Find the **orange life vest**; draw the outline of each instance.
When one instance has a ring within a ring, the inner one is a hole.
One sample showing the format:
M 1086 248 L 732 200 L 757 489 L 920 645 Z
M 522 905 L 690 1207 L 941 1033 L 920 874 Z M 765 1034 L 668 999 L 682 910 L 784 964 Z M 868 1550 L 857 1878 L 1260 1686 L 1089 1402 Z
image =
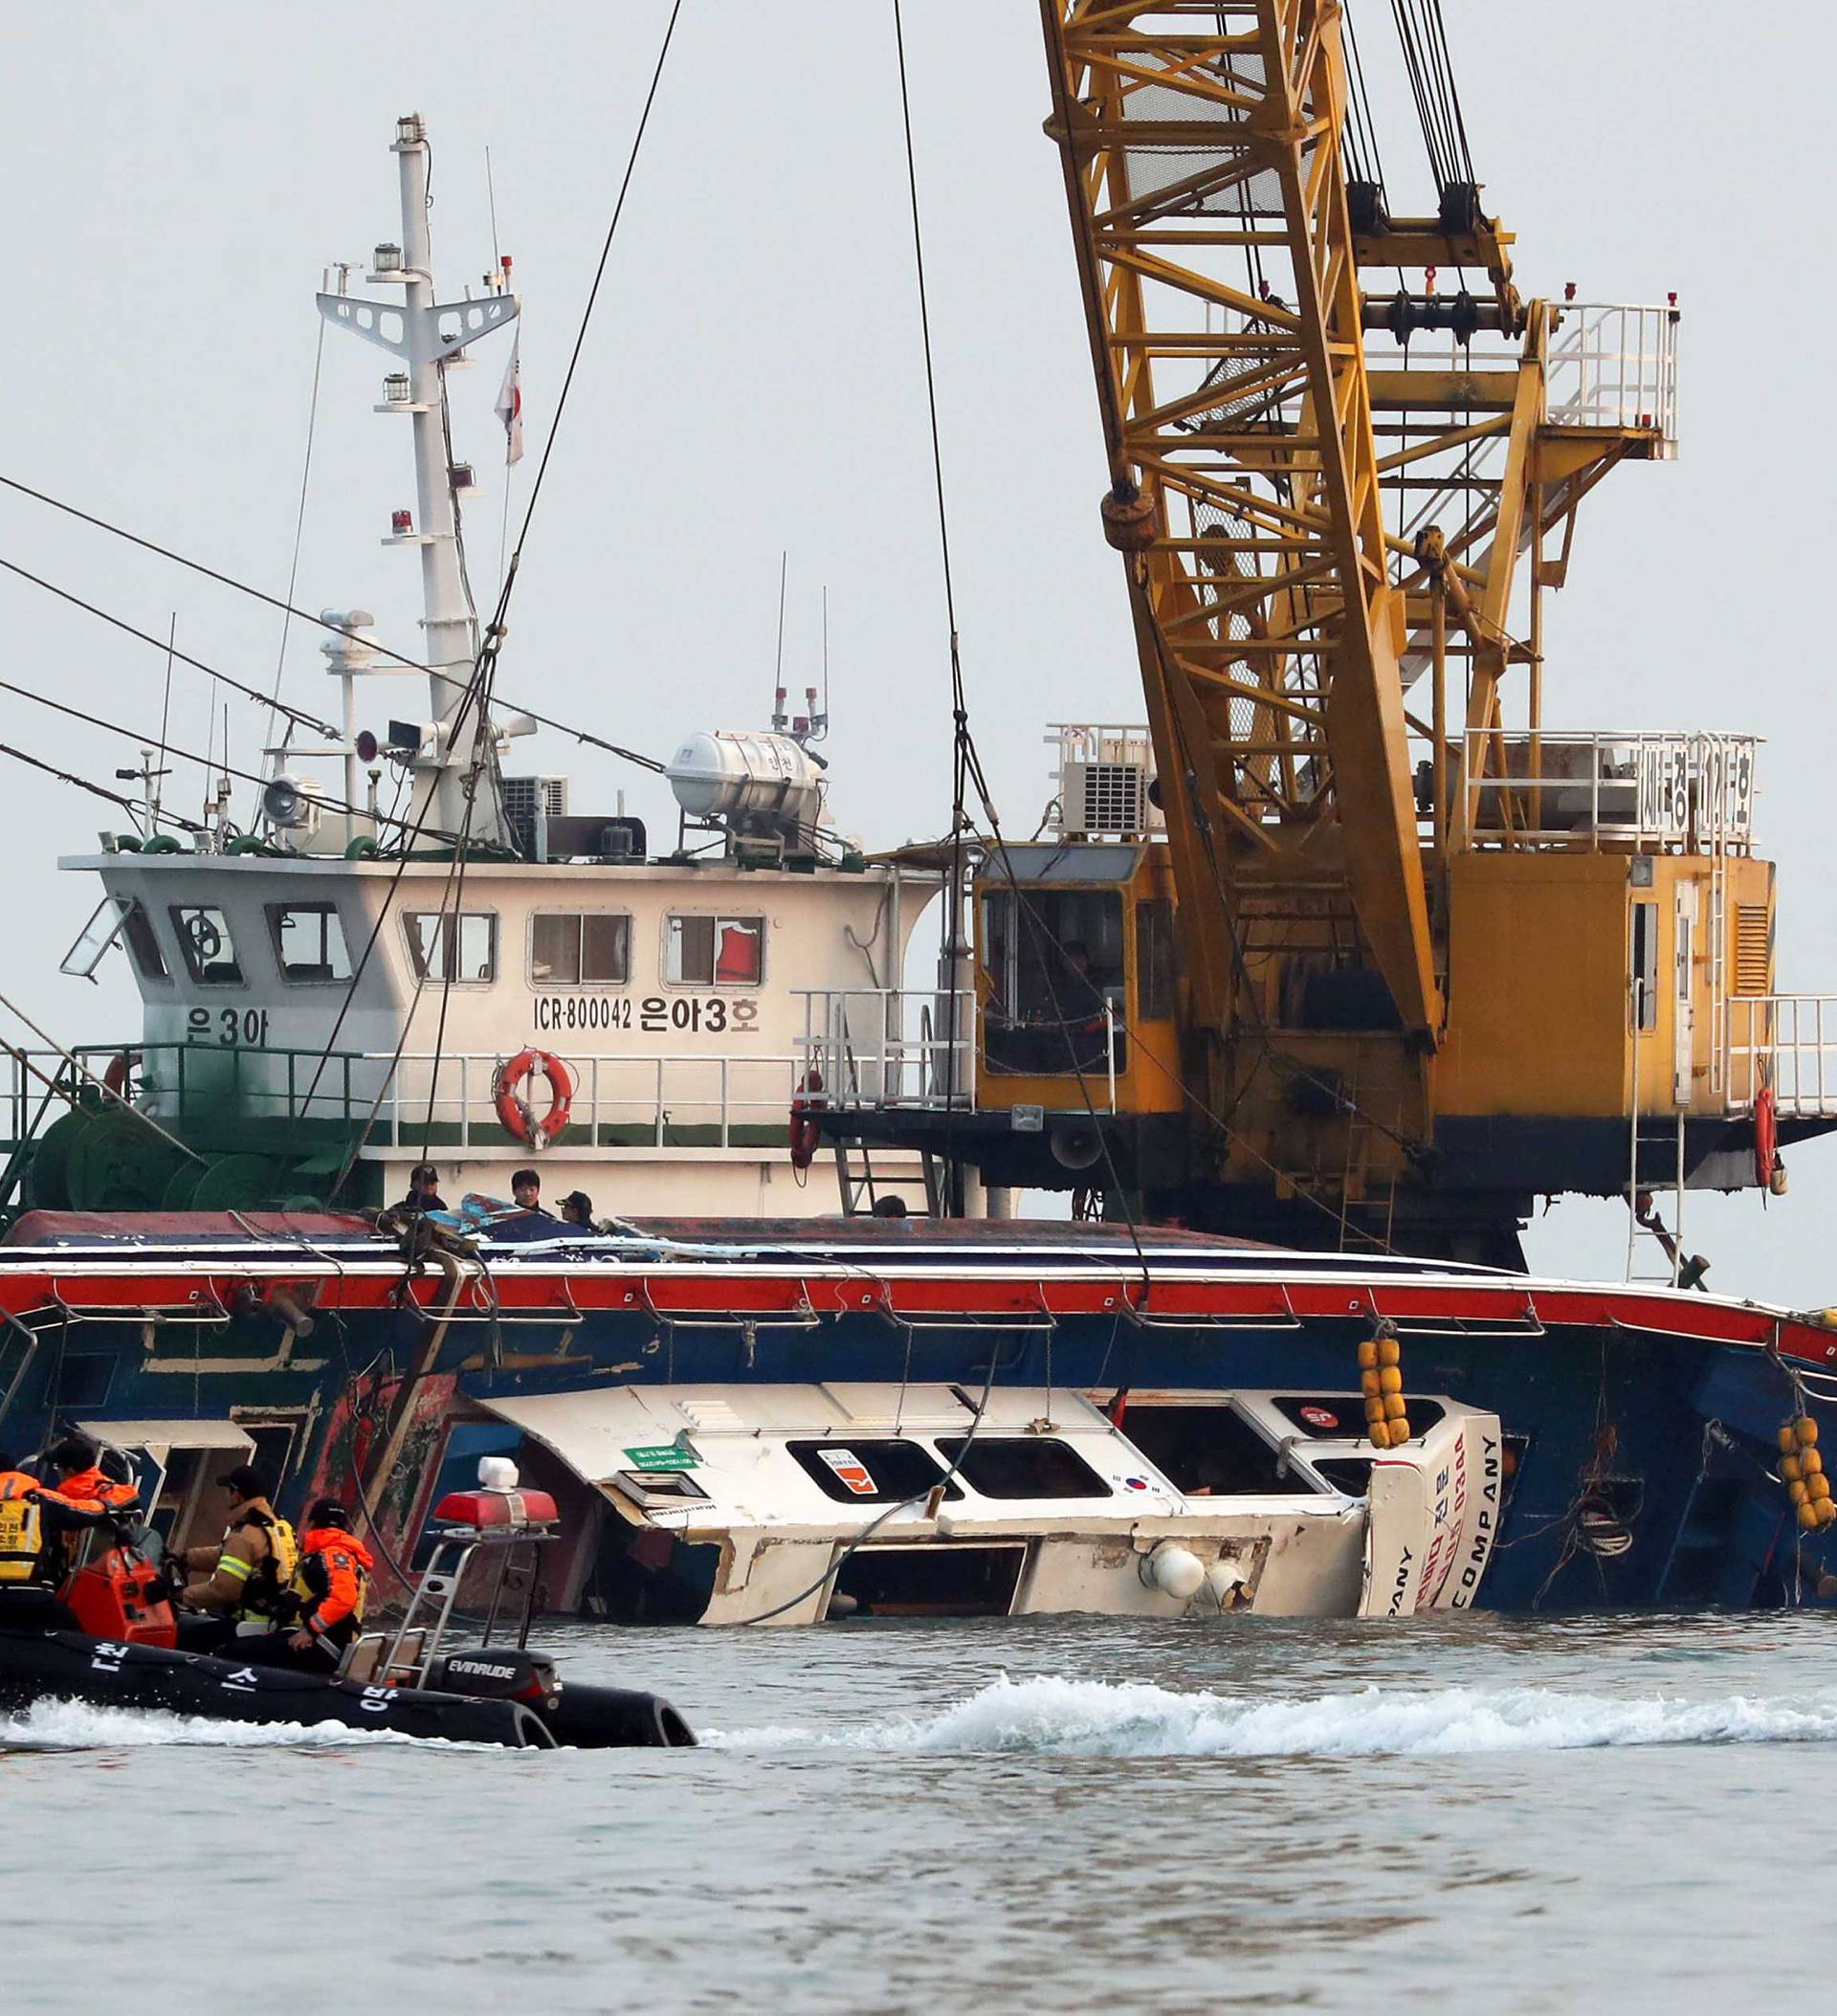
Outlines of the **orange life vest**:
M 98 1466 L 91 1467 L 63 1478 L 56 1488 L 56 1495 L 75 1501 L 89 1501 L 109 1510 L 123 1510 L 137 1503 L 139 1494 L 136 1487 L 111 1478 Z
M 299 1538 L 300 1561 L 294 1587 L 309 1606 L 301 1619 L 304 1628 L 318 1636 L 328 1635 L 342 1642 L 353 1635 L 362 1621 L 368 1591 L 368 1575 L 375 1562 L 367 1548 L 349 1532 L 334 1525 L 310 1529 Z

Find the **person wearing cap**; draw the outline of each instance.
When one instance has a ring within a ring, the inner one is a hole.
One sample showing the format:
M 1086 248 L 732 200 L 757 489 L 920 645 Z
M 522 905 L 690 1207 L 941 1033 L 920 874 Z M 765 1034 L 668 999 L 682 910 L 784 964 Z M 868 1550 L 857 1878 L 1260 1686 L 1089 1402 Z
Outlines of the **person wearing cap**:
M 287 1595 L 299 1566 L 299 1548 L 292 1526 L 276 1513 L 271 1503 L 272 1484 L 263 1470 L 243 1463 L 215 1480 L 230 1495 L 230 1518 L 220 1545 L 187 1549 L 173 1556 L 174 1563 L 199 1579 L 188 1584 L 174 1599 L 179 1607 L 217 1619 L 223 1628 L 211 1635 L 220 1640 L 275 1629 L 287 1606 Z M 187 1643 L 195 1649 L 202 1634 L 188 1632 Z
M 307 1660 L 337 1665 L 362 1627 L 374 1558 L 351 1531 L 349 1511 L 337 1499 L 321 1498 L 312 1507 L 309 1528 L 303 1536 L 296 1588 L 305 1599 L 298 1628 L 289 1642 L 290 1650 Z
M 337 1671 L 348 1647 L 360 1633 L 374 1558 L 350 1530 L 350 1513 L 338 1499 L 323 1497 L 312 1504 L 299 1542 L 299 1562 L 288 1591 L 287 1624 L 261 1636 L 238 1640 L 234 1654 L 251 1664 L 286 1667 L 327 1674 Z
M 560 1208 L 563 1221 L 568 1225 L 587 1230 L 594 1230 L 592 1201 L 584 1191 L 575 1190 L 560 1199 Z
M 437 1168 L 433 1164 L 424 1163 L 413 1167 L 409 1174 L 408 1195 L 391 1208 L 399 1213 L 416 1213 L 446 1210 L 447 1207 L 438 1193 L 439 1176 Z

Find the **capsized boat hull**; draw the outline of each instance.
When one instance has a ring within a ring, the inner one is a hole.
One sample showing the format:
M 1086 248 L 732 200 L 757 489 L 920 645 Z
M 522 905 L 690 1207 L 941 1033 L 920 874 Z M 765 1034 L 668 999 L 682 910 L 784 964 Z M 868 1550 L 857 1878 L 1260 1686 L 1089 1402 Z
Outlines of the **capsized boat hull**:
M 520 1456 L 522 1438 L 490 1410 L 542 1394 L 836 1382 L 929 1383 L 1076 1388 L 1107 1409 L 1124 1388 L 1133 1406 L 1159 1393 L 1256 1389 L 1337 1406 L 1359 1380 L 1358 1347 L 1385 1320 L 1402 1336 L 1404 1391 L 1443 1393 L 1499 1417 L 1511 1460 L 1498 1540 L 1476 1606 L 1496 1610 L 1776 1606 L 1837 1586 L 1837 1529 L 1804 1531 L 1776 1466 L 1780 1424 L 1804 1410 L 1837 1433 L 1837 1330 L 1787 1311 L 1660 1288 L 1563 1281 L 1405 1257 L 1290 1252 L 1157 1229 L 1136 1240 L 1102 1226 L 867 1222 L 647 1224 L 636 1236 L 477 1251 L 448 1267 L 409 1257 L 354 1217 L 171 1213 L 102 1217 L 33 1213 L 0 1244 L 2 1440 L 22 1449 L 71 1421 L 170 1451 L 173 1509 L 195 1508 L 193 1540 L 211 1540 L 204 1502 L 218 1456 L 187 1458 L 203 1485 L 188 1500 L 181 1451 L 243 1448 L 278 1471 L 283 1511 L 363 1479 L 393 1553 L 408 1556 L 434 1501 L 488 1451 Z M 602 1605 L 593 1564 L 555 1587 L 555 1609 L 657 1616 L 635 1580 L 631 1604 Z M 567 1508 L 601 1515 L 591 1495 Z

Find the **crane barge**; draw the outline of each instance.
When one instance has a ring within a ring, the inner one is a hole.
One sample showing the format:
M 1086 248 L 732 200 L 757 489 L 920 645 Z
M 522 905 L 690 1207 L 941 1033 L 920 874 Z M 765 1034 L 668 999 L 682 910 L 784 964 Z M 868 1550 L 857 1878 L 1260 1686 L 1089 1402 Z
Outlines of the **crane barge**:
M 1775 875 L 1752 830 L 1759 738 L 1729 733 L 1567 731 L 1546 719 L 1545 597 L 1566 582 L 1581 503 L 1613 468 L 1675 455 L 1679 310 L 1526 296 L 1516 277 L 1513 234 L 1482 206 L 1433 0 L 1395 10 L 1436 187 L 1431 215 L 1393 211 L 1346 10 L 1330 0 L 1166 0 L 1147 7 L 1041 0 L 1052 138 L 1061 161 L 1109 476 L 1100 514 L 1132 615 L 1146 725 L 1065 727 L 1045 845 L 985 838 L 968 890 L 949 1073 L 876 1050 L 861 1071 L 847 1000 L 823 1006 L 829 1138 L 848 1147 L 924 1146 L 997 1185 L 1099 1191 L 1110 1212 L 1314 1247 L 1383 1248 L 1521 1267 L 1518 1229 L 1538 1195 L 1625 1196 L 1635 1227 L 1660 1230 L 1672 1281 L 1691 1266 L 1651 1199 L 1694 1188 L 1784 1187 L 1779 1146 L 1837 1124 L 1819 1000 L 1775 993 Z

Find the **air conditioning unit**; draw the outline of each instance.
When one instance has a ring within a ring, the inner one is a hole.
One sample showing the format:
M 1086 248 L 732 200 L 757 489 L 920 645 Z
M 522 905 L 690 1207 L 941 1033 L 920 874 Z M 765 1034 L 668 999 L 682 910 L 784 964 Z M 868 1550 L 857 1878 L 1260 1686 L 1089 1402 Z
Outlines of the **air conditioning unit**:
M 1084 723 L 1053 723 L 1048 738 L 1057 751 L 1054 783 L 1058 809 L 1057 829 L 1065 836 L 1092 838 L 1136 837 L 1164 829 L 1164 819 L 1151 790 L 1156 773 L 1152 745 L 1146 726 Z
M 520 852 L 527 860 L 544 860 L 547 853 L 545 827 L 548 820 L 565 816 L 567 809 L 567 781 L 565 777 L 504 777 L 502 789 L 505 817 Z
M 1073 763 L 1067 765 L 1063 777 L 1063 823 L 1067 831 L 1090 834 L 1135 834 L 1145 831 L 1149 810 L 1147 796 L 1148 772 L 1145 764 L 1122 763 Z

